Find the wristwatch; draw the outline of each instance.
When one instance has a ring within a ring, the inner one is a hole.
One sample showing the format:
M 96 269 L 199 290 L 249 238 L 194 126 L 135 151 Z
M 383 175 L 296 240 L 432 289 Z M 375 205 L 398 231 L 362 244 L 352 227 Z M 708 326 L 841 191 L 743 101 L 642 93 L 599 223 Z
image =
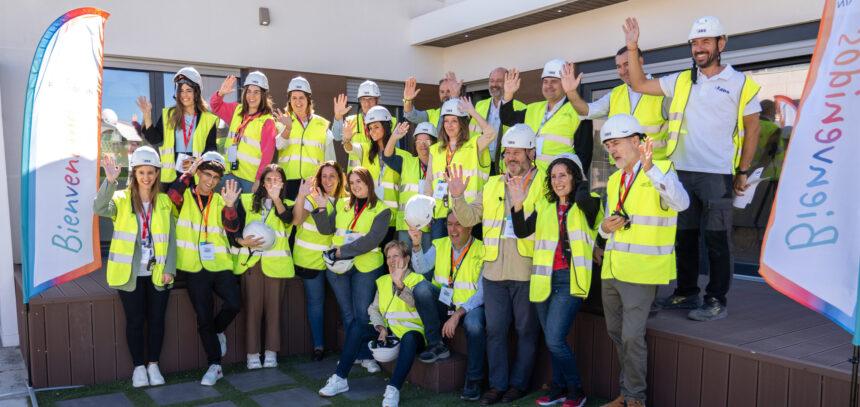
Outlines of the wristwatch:
M 751 169 L 743 170 L 739 169 L 741 168 L 740 167 L 736 168 L 735 173 L 738 175 L 748 175 L 751 173 Z

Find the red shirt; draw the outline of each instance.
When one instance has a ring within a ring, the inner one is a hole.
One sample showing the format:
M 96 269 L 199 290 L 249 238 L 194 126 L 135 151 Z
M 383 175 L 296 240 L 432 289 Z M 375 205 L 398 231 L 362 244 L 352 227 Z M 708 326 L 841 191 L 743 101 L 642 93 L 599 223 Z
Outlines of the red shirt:
M 557 213 L 559 233 L 559 243 L 556 247 L 553 264 L 553 270 L 559 270 L 566 269 L 570 267 L 569 261 L 564 254 L 562 242 L 569 240 L 563 237 L 567 234 L 565 218 L 564 215 L 567 210 L 569 205 L 559 203 L 557 206 Z

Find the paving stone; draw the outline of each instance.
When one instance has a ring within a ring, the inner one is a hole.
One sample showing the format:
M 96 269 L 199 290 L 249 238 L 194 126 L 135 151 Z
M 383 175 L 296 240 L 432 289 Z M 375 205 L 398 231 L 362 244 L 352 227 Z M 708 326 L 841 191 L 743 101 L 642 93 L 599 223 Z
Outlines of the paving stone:
M 8 398 L 0 399 L 0 407 L 29 407 L 29 397 L 16 397 L 12 398 Z
M 293 378 L 277 369 L 268 368 L 270 369 L 263 369 L 234 374 L 225 377 L 226 380 L 234 387 L 240 391 L 245 392 L 249 392 L 260 389 L 274 386 L 294 384 L 297 383 Z
M 117 407 L 134 406 L 134 404 L 128 399 L 124 393 L 113 393 L 103 395 L 67 400 L 61 401 L 55 404 L 58 407 L 102 407 L 106 406 Z
M 378 376 L 369 376 L 355 379 L 348 379 L 349 391 L 343 394 L 343 396 L 352 401 L 361 401 L 382 396 L 388 383 L 386 380 Z
M 202 386 L 198 381 L 193 381 L 163 386 L 159 386 L 147 388 L 145 391 L 150 398 L 158 405 L 165 405 L 199 400 L 222 396 L 217 390 L 209 386 Z
M 299 406 L 304 407 L 327 406 L 331 403 L 314 392 L 304 388 L 292 388 L 294 389 L 285 390 L 272 393 L 267 393 L 254 396 L 251 398 L 262 407 L 277 406 Z
M 300 364 L 295 366 L 295 369 L 303 375 L 309 378 L 319 380 L 326 379 L 334 373 L 337 366 L 338 358 L 334 357 L 330 357 L 318 362 L 309 362 Z
M 220 402 L 213 403 L 211 404 L 207 404 L 200 407 L 236 407 L 236 403 L 235 405 L 232 401 L 222 401 Z

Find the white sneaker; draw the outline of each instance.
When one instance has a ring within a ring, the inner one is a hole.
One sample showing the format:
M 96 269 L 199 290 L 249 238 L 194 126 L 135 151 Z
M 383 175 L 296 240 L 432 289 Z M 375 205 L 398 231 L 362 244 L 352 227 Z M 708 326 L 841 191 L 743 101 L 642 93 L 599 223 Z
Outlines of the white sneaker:
M 219 333 L 217 334 L 216 334 L 220 344 L 221 350 L 221 356 L 223 357 L 226 355 L 227 351 L 227 339 L 225 334 L 223 333 Z
M 327 381 L 325 386 L 320 389 L 318 393 L 322 396 L 327 397 L 332 397 L 339 394 L 349 391 L 347 380 L 343 378 L 340 378 L 337 374 L 333 374 Z
M 271 351 L 266 350 L 263 365 L 264 368 L 274 368 L 278 366 L 277 356 L 277 352 Z
M 384 397 L 382 403 L 382 407 L 398 407 L 399 405 L 400 395 L 399 390 L 394 387 L 390 385 L 387 385 L 385 390 Z
M 148 386 L 150 383 L 147 374 L 147 370 L 145 366 L 141 365 L 134 368 L 133 372 L 132 381 L 133 387 L 137 388 L 142 387 Z
M 369 373 L 376 373 L 381 371 L 381 369 L 378 363 L 373 359 L 366 359 L 361 361 L 361 366 L 365 368 Z
M 150 385 L 155 386 L 161 385 L 165 384 L 165 380 L 162 375 L 160 371 L 159 367 L 157 363 L 148 364 L 147 371 Z
M 258 353 L 254 354 L 247 354 L 247 369 L 251 370 L 263 368 L 262 367 L 260 359 L 260 355 L 261 354 Z
M 222 370 L 221 365 L 217 364 L 209 365 L 209 368 L 203 377 L 201 381 L 201 385 L 210 386 L 214 386 L 218 379 L 223 378 L 223 374 Z

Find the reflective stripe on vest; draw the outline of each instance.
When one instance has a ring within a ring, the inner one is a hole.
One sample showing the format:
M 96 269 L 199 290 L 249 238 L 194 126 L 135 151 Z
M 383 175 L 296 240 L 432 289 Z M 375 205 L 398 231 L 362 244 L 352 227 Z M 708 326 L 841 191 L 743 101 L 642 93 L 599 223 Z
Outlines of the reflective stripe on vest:
M 400 181 L 400 188 L 398 196 L 398 209 L 396 212 L 396 230 L 401 231 L 408 230 L 408 226 L 405 221 L 405 205 L 411 197 L 423 192 L 420 190 L 421 180 L 421 169 L 419 157 L 404 153 L 403 158 L 402 169 Z M 429 225 L 421 230 L 426 233 L 429 232 Z
M 580 122 L 579 117 L 571 105 L 565 98 L 557 103 L 564 103 L 544 124 L 544 118 L 547 111 L 547 101 L 530 103 L 527 107 L 524 123 L 537 133 L 537 141 L 538 147 L 536 165 L 543 173 L 553 159 L 562 153 L 574 153 L 574 138 Z
M 381 150 L 373 162 L 369 161 L 369 148 L 362 148 L 362 167 L 368 169 L 374 181 L 374 187 L 382 187 L 383 191 L 383 196 L 377 196 L 391 211 L 391 217 L 389 226 L 396 226 L 396 214 L 399 206 L 398 202 L 398 198 L 401 180 L 401 175 L 391 167 L 385 166 L 382 161 Z M 410 157 L 409 153 L 396 147 L 395 154 L 402 157 Z M 382 173 L 382 177 L 380 179 L 380 173 Z
M 632 114 L 639 122 L 648 137 L 651 137 L 654 141 L 654 160 L 666 159 L 666 142 L 668 125 L 668 121 L 664 118 L 662 109 L 664 100 L 664 96 L 658 96 L 641 94 L 639 99 L 635 107 L 631 107 L 629 88 L 627 84 L 622 84 L 612 89 L 610 96 L 610 101 L 608 118 L 618 114 Z
M 312 215 L 309 214 L 296 232 L 295 243 L 293 248 L 295 265 L 304 268 L 314 270 L 326 270 L 325 264 L 321 253 L 330 249 L 332 240 L 332 235 L 324 235 L 319 233 Z M 334 210 L 334 205 L 327 203 L 326 210 L 327 215 Z M 306 199 L 310 202 L 312 198 L 308 197 Z
M 176 107 L 164 108 L 162 112 L 163 142 L 159 149 L 159 153 L 162 165 L 161 176 L 161 183 L 169 183 L 174 181 L 176 177 L 175 164 L 175 130 L 170 119 L 170 111 Z M 191 152 L 194 157 L 200 157 L 204 151 L 209 133 L 213 127 L 217 126 L 220 119 L 215 115 L 209 112 L 202 112 L 191 136 Z
M 273 206 L 264 221 L 275 233 L 275 241 L 273 246 L 268 250 L 261 252 L 257 251 L 252 252 L 247 248 L 242 247 L 238 254 L 234 272 L 240 275 L 259 262 L 264 275 L 273 278 L 289 278 L 295 275 L 292 255 L 289 246 L 289 238 L 292 228 L 292 224 L 285 224 L 277 215 L 277 209 Z M 247 193 L 241 195 L 242 204 L 245 211 L 245 225 L 262 220 L 262 213 L 253 211 L 253 194 Z M 291 201 L 285 199 L 282 203 L 286 206 L 291 205 Z
M 493 261 L 497 259 L 500 246 L 505 218 L 505 188 L 504 175 L 491 176 L 483 189 L 482 201 L 483 207 L 483 227 L 484 261 Z M 534 210 L 536 204 L 543 195 L 545 180 L 544 172 L 533 169 L 534 175 L 528 190 L 523 206 L 524 215 L 527 219 Z M 525 257 L 532 257 L 534 249 L 534 234 L 526 238 L 517 239 L 518 255 Z
M 225 173 L 231 173 L 237 177 L 248 181 L 255 182 L 257 171 L 262 159 L 261 143 L 262 129 L 266 121 L 273 119 L 269 113 L 258 117 L 250 121 L 246 126 L 240 139 L 237 148 L 237 152 L 238 170 L 232 171 L 230 162 L 226 164 Z M 229 151 L 229 149 L 234 143 L 234 139 L 237 131 L 243 120 L 242 106 L 241 104 L 236 107 L 231 121 L 227 138 L 225 142 L 225 151 Z
M 418 331 L 423 337 L 424 333 L 423 324 L 416 308 L 410 306 L 400 298 L 394 295 L 392 279 L 390 274 L 385 274 L 376 280 L 379 310 L 386 322 L 391 332 L 400 339 L 409 331 Z M 425 279 L 418 273 L 410 272 L 404 279 L 403 283 L 405 287 L 413 288 Z
M 303 127 L 297 116 L 293 115 L 291 131 L 285 148 L 278 150 L 278 165 L 284 169 L 287 180 L 305 179 L 314 175 L 318 166 L 325 160 L 325 148 L 329 125 L 329 121 L 313 113 L 306 127 Z
M 199 251 L 199 247 L 204 229 L 202 224 L 203 220 L 203 215 L 198 207 L 197 201 L 191 191 L 192 188 L 187 188 L 184 194 L 184 202 L 179 214 L 176 224 L 177 262 L 177 268 L 187 272 L 198 272 L 205 267 L 207 271 L 217 272 L 234 269 L 234 257 L 230 250 L 230 245 L 222 224 L 222 211 L 225 205 L 224 201 L 221 195 L 217 193 L 213 193 L 208 216 L 207 242 L 212 244 L 212 248 L 215 254 L 213 260 L 201 260 Z
M 113 221 L 114 232 L 111 241 L 106 269 L 106 277 L 108 285 L 114 287 L 125 285 L 132 276 L 132 264 L 135 250 L 137 250 L 137 238 L 139 234 L 138 216 L 134 213 L 129 189 L 114 192 L 112 199 L 116 208 L 116 215 Z M 163 286 L 162 277 L 168 254 L 170 223 L 173 218 L 173 205 L 166 194 L 158 193 L 152 209 L 150 224 L 155 262 L 152 270 L 152 282 L 157 286 Z
M 434 272 L 434 284 L 440 287 L 447 286 L 449 277 L 455 277 L 453 284 L 453 304 L 458 308 L 472 297 L 477 290 L 477 283 L 481 276 L 484 253 L 484 246 L 481 240 L 474 239 L 466 255 L 461 261 L 459 269 L 452 272 L 451 255 L 453 250 L 450 237 L 446 237 L 433 240 L 436 254 Z
M 374 220 L 379 213 L 388 208 L 381 202 L 377 201 L 373 208 L 369 206 L 362 211 L 357 221 L 354 219 L 355 209 L 349 206 L 349 198 L 342 198 L 337 202 L 335 207 L 336 215 L 335 219 L 336 231 L 332 239 L 333 248 L 343 246 L 346 242 L 346 236 L 351 233 L 359 237 L 365 236 L 370 230 Z M 354 258 L 354 267 L 360 272 L 364 273 L 373 271 L 383 265 L 383 256 L 380 248 L 378 246 L 373 249 Z M 349 229 L 355 220 L 355 227 L 351 230 Z
M 557 203 L 550 203 L 544 197 L 536 207 L 537 214 L 536 223 L 535 242 L 533 261 L 533 272 L 530 279 L 530 288 L 529 295 L 532 302 L 545 302 L 552 290 L 552 275 L 556 249 L 560 241 L 558 225 Z M 569 266 L 570 280 L 570 295 L 583 298 L 587 297 L 590 289 L 592 269 L 592 252 L 596 231 L 589 226 L 583 212 L 575 205 L 567 211 L 566 228 L 570 245 L 570 262 Z
M 462 144 L 454 153 L 452 158 L 450 164 L 463 167 L 463 177 L 470 177 L 464 196 L 465 200 L 470 203 L 474 201 L 480 197 L 480 192 L 484 182 L 479 169 L 477 139 L 470 139 Z M 439 142 L 430 147 L 430 160 L 433 173 L 433 181 L 430 192 L 432 196 L 438 184 L 444 181 L 444 175 L 447 168 L 447 151 L 448 147 L 443 147 Z M 434 211 L 434 219 L 443 219 L 447 217 L 448 211 L 451 206 L 450 196 L 447 208 L 442 199 L 436 199 L 436 203 Z

